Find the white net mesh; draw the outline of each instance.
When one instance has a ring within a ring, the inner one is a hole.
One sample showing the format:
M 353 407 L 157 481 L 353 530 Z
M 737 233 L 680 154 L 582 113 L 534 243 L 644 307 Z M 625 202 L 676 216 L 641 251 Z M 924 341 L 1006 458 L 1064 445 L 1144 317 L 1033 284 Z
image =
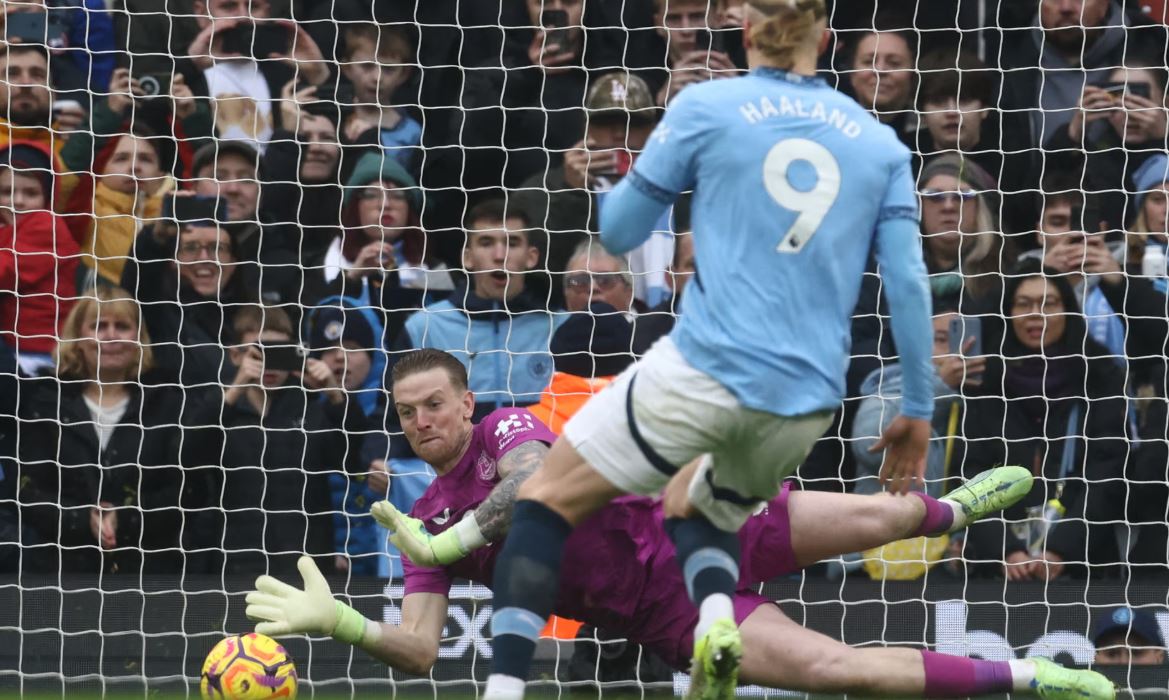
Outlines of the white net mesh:
M 402 563 L 368 509 L 385 497 L 406 513 L 434 479 L 434 469 L 410 447 L 388 394 L 391 367 L 411 348 L 445 349 L 468 366 L 476 420 L 503 406 L 528 406 L 554 429 L 599 385 L 566 377 L 612 376 L 671 329 L 695 269 L 687 197 L 679 201 L 646 244 L 627 256 L 611 257 L 593 239 L 609 191 L 629 172 L 666 105 L 686 85 L 743 73 L 746 6 L 734 0 L 501 0 L 433 2 L 225 0 L 5 0 L 0 78 L 0 597 L 0 687 L 6 692 L 194 692 L 204 654 L 225 634 L 248 631 L 242 594 L 262 572 L 296 583 L 296 557 L 306 552 L 367 617 L 402 622 Z M 907 541 L 834 558 L 760 587 L 796 621 L 850 644 L 905 644 L 997 660 L 1043 655 L 1086 666 L 1106 643 L 1139 647 L 1107 671 L 1123 688 L 1164 690 L 1163 648 L 1169 569 L 1166 378 L 1167 89 L 1165 3 L 1155 0 L 885 2 L 835 0 L 820 76 L 876 113 L 914 153 L 935 319 L 938 406 L 925 486 L 934 497 L 997 464 L 1031 467 L 1039 485 L 1020 505 L 950 538 Z M 867 451 L 900 407 L 900 373 L 875 262 L 855 314 L 845 405 L 798 475 L 804 489 L 875 494 L 880 458 Z M 458 582 L 431 674 L 413 678 L 332 640 L 289 640 L 302 682 L 331 697 L 392 689 L 404 697 L 474 697 L 490 667 L 490 591 Z M 653 654 L 606 630 L 558 619 L 536 656 L 540 691 L 550 696 L 674 696 L 688 681 Z

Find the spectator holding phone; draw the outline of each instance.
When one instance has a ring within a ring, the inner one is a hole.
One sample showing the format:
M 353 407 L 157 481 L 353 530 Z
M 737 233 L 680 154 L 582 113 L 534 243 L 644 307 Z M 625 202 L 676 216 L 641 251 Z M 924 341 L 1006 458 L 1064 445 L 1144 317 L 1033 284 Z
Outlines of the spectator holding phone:
M 1163 63 L 1159 66 L 1131 60 L 1126 66 L 1109 71 L 1106 82 L 1099 85 L 1086 84 L 1079 104 L 1070 121 L 1052 134 L 1046 145 L 1049 168 L 1085 173 L 1081 189 L 1093 193 L 1100 210 L 1100 218 L 1112 229 L 1119 229 L 1125 224 L 1128 203 L 1125 190 L 1133 175 L 1147 159 L 1165 153 L 1167 136 L 1166 73 Z
M 667 45 L 668 74 L 656 97 L 656 104 L 664 108 L 680 90 L 693 83 L 736 76 L 746 67 L 743 40 L 741 7 L 728 7 L 726 0 L 654 0 L 654 27 Z
M 451 272 L 435 253 L 441 237 L 423 231 L 419 222 L 423 201 L 421 189 L 395 158 L 380 150 L 362 155 L 347 183 L 343 200 L 341 234 L 333 240 L 325 256 L 323 270 L 314 272 L 319 298 L 330 294 L 365 298 L 380 307 L 388 338 L 396 337 L 410 313 L 445 298 L 456 287 Z
M 275 128 L 273 104 L 281 97 L 281 89 L 290 78 L 314 86 L 323 84 L 329 79 L 330 71 L 319 48 L 309 34 L 294 21 L 270 19 L 270 4 L 268 0 L 194 0 L 194 14 L 200 31 L 188 48 L 187 55 L 206 80 L 207 94 L 215 102 L 216 132 L 220 137 L 250 141 L 263 151 Z
M 58 333 L 75 300 L 76 292 L 75 281 L 80 249 L 69 232 L 64 220 L 51 210 L 56 180 L 52 154 L 40 143 L 14 142 L 0 148 L 0 342 L 14 351 L 24 372 L 34 374 L 42 367 L 51 366 Z
M 592 54 L 586 55 L 586 30 L 582 24 L 586 0 L 526 0 L 528 28 L 534 30 L 525 55 L 519 56 L 503 52 L 500 57 L 466 72 L 461 107 L 449 127 L 459 138 L 461 164 L 449 163 L 445 166 L 460 174 L 463 188 L 516 186 L 535 173 L 542 173 L 578 140 L 583 130 L 585 97 L 588 91 Z
M 296 570 L 296 560 L 305 553 L 315 558 L 322 571 L 334 572 L 333 521 L 331 511 L 329 474 L 342 473 L 359 449 L 352 449 L 342 428 L 347 400 L 332 371 L 318 359 L 307 358 L 296 340 L 291 320 L 281 309 L 265 307 L 236 318 L 238 344 L 232 356 L 238 363 L 234 378 L 223 387 L 215 386 L 198 401 L 197 414 L 211 424 L 224 426 L 219 443 L 209 448 L 221 457 L 220 488 L 223 519 L 212 528 L 211 541 L 222 548 L 223 564 L 213 564 L 213 572 L 250 575 L 260 571 L 289 573 Z
M 962 336 L 962 330 L 973 331 L 978 324 L 978 318 L 968 317 L 966 325 L 953 302 L 936 302 L 933 311 L 933 340 L 935 413 L 932 422 L 932 433 L 926 464 L 924 492 L 939 498 L 949 490 L 947 480 L 958 476 L 963 454 L 961 428 L 962 396 L 967 387 L 980 386 L 987 358 L 970 354 L 981 335 L 968 332 Z M 900 411 L 903 373 L 899 363 L 893 362 L 874 370 L 862 383 L 860 391 L 861 400 L 852 424 L 852 438 L 849 444 L 857 465 L 857 480 L 852 491 L 861 494 L 878 493 L 881 489 L 878 478 L 883 455 L 869 450 Z
M 344 51 L 340 57 L 340 72 L 353 88 L 353 110 L 341 126 L 346 140 L 356 143 L 373 142 L 381 146 L 389 156 L 395 159 L 414 177 L 418 176 L 421 163 L 422 126 L 404 108 L 396 103 L 395 94 L 412 76 L 416 59 L 414 48 L 408 36 L 401 29 L 369 23 L 343 24 Z
M 1065 573 L 1086 574 L 1090 567 L 1093 577 L 1114 573 L 1123 560 L 1112 524 L 1125 519 L 1125 504 L 1121 485 L 1128 452 L 1125 372 L 1109 356 L 1109 351 L 1091 338 L 1069 281 L 1033 260 L 1023 263 L 1006 277 L 1002 315 L 1004 328 L 988 330 L 984 344 L 991 350 L 981 385 L 966 391 L 964 429 L 967 450 L 962 465 L 965 479 L 1000 464 L 1016 464 L 1032 467 L 1037 477 L 1032 493 L 1004 512 L 1003 519 L 985 520 L 968 527 L 965 556 L 980 570 L 1012 580 L 1053 579 Z
M 597 192 L 610 189 L 629 171 L 657 122 L 661 112 L 654 105 L 648 86 L 639 77 L 623 72 L 613 72 L 598 77 L 590 88 L 585 101 L 587 116 L 582 138 L 565 152 L 563 162 L 524 181 L 513 198 L 533 222 L 548 232 L 547 268 L 554 273 L 563 271 L 576 247 L 597 229 L 598 205 Z

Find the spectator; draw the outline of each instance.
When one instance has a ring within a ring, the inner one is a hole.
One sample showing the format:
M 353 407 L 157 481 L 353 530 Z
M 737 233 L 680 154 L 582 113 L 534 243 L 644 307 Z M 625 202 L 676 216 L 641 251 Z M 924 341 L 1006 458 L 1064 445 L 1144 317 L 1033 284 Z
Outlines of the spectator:
M 262 208 L 260 214 L 261 220 L 272 224 L 283 245 L 294 253 L 306 276 L 318 274 L 323 269 L 327 250 L 339 233 L 343 196 L 342 149 L 338 137 L 340 110 L 334 105 L 332 110 L 303 108 L 290 83 L 285 86 L 281 108 L 285 127 L 276 131 L 261 160 L 260 171 Z M 303 302 L 310 305 L 316 301 L 310 294 Z
M 664 108 L 679 91 L 690 84 L 716 79 L 733 77 L 746 67 L 745 52 L 743 48 L 742 19 L 742 7 L 729 7 L 730 3 L 723 0 L 654 0 L 654 28 L 666 43 L 669 72 L 656 97 L 656 104 Z
M 234 316 L 246 304 L 255 303 L 256 273 L 254 266 L 240 264 L 235 253 L 235 242 L 226 226 L 210 218 L 178 222 L 178 227 L 162 222 L 142 230 L 135 243 L 134 256 L 137 263 L 137 285 L 134 291 L 143 307 L 145 321 L 156 343 L 154 351 L 169 381 L 177 381 L 188 388 L 231 381 L 235 371 L 225 356 L 224 348 L 237 340 L 230 335 Z M 216 209 L 221 212 L 225 209 L 220 202 Z
M 42 367 L 51 366 L 58 333 L 76 298 L 75 280 L 79 249 L 62 219 L 51 210 L 56 180 L 51 152 L 39 143 L 14 142 L 0 148 L 0 342 L 8 345 L 16 354 L 24 373 L 34 374 Z
M 223 550 L 222 570 L 226 575 L 266 573 L 283 576 L 296 569 L 296 559 L 304 553 L 314 557 L 323 571 L 335 571 L 329 474 L 342 471 L 358 450 L 350 450 L 342 426 L 348 407 L 346 395 L 336 382 L 333 372 L 320 359 L 300 359 L 289 317 L 280 309 L 264 308 L 259 332 L 244 326 L 249 320 L 245 315 L 236 318 L 239 348 L 232 356 L 239 362 L 234 381 L 202 398 L 196 412 L 203 422 L 222 426 L 221 443 L 213 453 L 221 455 L 220 496 L 224 520 L 214 528 L 213 541 Z
M 81 289 L 96 283 L 118 285 L 135 239 L 145 221 L 161 217 L 164 196 L 175 188 L 174 173 L 180 170 L 176 139 L 158 133 L 133 119 L 135 98 L 142 94 L 140 86 L 125 67 L 114 70 L 109 97 L 95 105 L 90 127 L 94 133 L 78 133 L 61 153 L 66 168 L 81 174 L 79 183 L 69 198 L 69 213 L 90 215 L 70 215 L 69 224 L 84 253 Z M 209 135 L 208 113 L 197 106 L 190 90 L 177 75 L 171 88 L 174 98 L 174 130 L 180 143 L 188 135 Z M 116 134 L 109 140 L 101 134 Z
M 1169 243 L 1169 207 L 1167 197 L 1169 193 L 1169 158 L 1162 155 L 1147 160 L 1132 176 L 1133 203 L 1131 208 L 1135 215 L 1135 219 L 1126 236 L 1126 259 L 1130 265 L 1138 266 L 1142 264 L 1145 252 L 1149 247 L 1158 246 L 1164 251 Z M 1166 289 L 1163 280 L 1158 287 L 1162 292 Z
M 938 499 L 948 491 L 948 479 L 957 476 L 962 452 L 955 450 L 961 441 L 959 416 L 962 408 L 961 395 L 966 387 L 978 387 L 987 362 L 984 357 L 967 358 L 963 355 L 973 346 L 969 341 L 961 343 L 963 354 L 955 354 L 950 336 L 952 320 L 961 318 L 954 304 L 939 303 L 934 305 L 933 328 L 934 386 L 935 404 L 930 447 L 927 456 L 924 491 Z M 870 452 L 871 447 L 900 411 L 902 384 L 902 370 L 899 363 L 891 363 L 873 371 L 864 381 L 860 389 L 861 400 L 852 424 L 852 438 L 849 444 L 857 465 L 857 479 L 853 491 L 860 494 L 878 493 L 881 489 L 878 479 L 883 454 Z
M 1088 333 L 1072 287 L 1064 277 L 1044 272 L 1037 261 L 1028 261 L 1012 272 L 1006 282 L 1001 317 L 1006 320 L 1001 339 L 987 333 L 990 351 L 981 387 L 967 391 L 964 430 L 967 448 L 963 466 L 966 479 L 999 464 L 1033 465 L 1037 478 L 1031 493 L 997 519 L 981 521 L 967 528 L 966 557 L 979 568 L 1005 574 L 1008 580 L 1053 579 L 1070 567 L 1081 576 L 1091 569 L 1093 577 L 1113 572 L 1122 561 L 1112 523 L 1124 519 L 1124 502 L 1118 493 L 1127 453 L 1127 423 L 1124 372 Z
M 8 16 L 17 12 L 46 14 L 47 25 L 43 43 L 52 48 L 55 54 L 64 59 L 54 66 L 54 73 L 67 72 L 69 83 L 80 89 L 101 92 L 106 91 L 115 62 L 114 53 L 117 47 L 113 20 L 103 0 L 26 0 L 22 2 L 10 2 L 5 5 Z M 32 43 L 25 37 L 23 43 Z M 61 75 L 55 78 L 60 83 Z
M 530 411 L 554 432 L 560 434 L 564 424 L 591 396 L 610 384 L 614 378 L 632 364 L 633 327 L 616 308 L 602 301 L 595 301 L 586 310 L 571 314 L 552 336 L 550 348 L 554 359 L 554 372 L 537 405 L 531 406 Z
M 205 197 L 221 198 L 226 203 L 228 220 L 232 222 L 257 224 L 260 191 L 257 173 L 259 155 L 255 148 L 243 141 L 217 140 L 203 146 L 194 154 L 191 171 L 193 177 L 195 194 Z
M 1014 258 L 997 227 L 993 212 L 997 211 L 994 180 L 980 167 L 956 154 L 945 154 L 928 161 L 919 176 L 924 254 L 934 300 L 949 305 L 957 305 L 963 314 L 975 315 L 996 311 L 1000 306 L 1001 283 L 1000 264 Z M 884 358 L 896 357 L 879 276 L 870 268 L 863 281 L 852 329 L 852 360 L 848 372 L 849 396 L 856 396 L 862 381 L 878 368 Z
M 469 367 L 470 387 L 477 399 L 477 416 L 506 405 L 527 405 L 537 402 L 553 371 L 548 343 L 563 318 L 548 312 L 542 300 L 526 293 L 525 275 L 536 265 L 541 251 L 530 241 L 531 224 L 519 209 L 507 207 L 503 200 L 487 200 L 469 211 L 465 223 L 467 237 L 463 260 L 471 281 L 459 285 L 446 300 L 432 304 L 410 316 L 394 347 L 400 351 L 426 347 L 449 351 Z
M 1094 618 L 1092 633 L 1092 641 L 1096 649 L 1094 664 L 1098 666 L 1157 666 L 1163 664 L 1165 659 L 1165 647 L 1160 628 L 1153 614 L 1145 609 L 1120 606 L 1104 610 Z
M 421 161 L 422 126 L 400 106 L 396 106 L 395 94 L 410 78 L 417 60 L 410 40 L 402 30 L 373 24 L 359 23 L 343 25 L 344 52 L 341 56 L 341 73 L 353 86 L 353 112 L 341 127 L 346 139 L 351 142 L 363 142 L 370 140 L 378 144 L 408 172 L 417 178 Z M 366 137 L 366 131 L 373 134 L 372 140 Z
M 632 275 L 624 258 L 610 254 L 598 243 L 590 239 L 580 244 L 568 264 L 564 279 L 564 291 L 567 310 L 571 312 L 586 311 L 595 300 L 605 303 L 630 316 L 646 311 L 645 305 L 634 298 Z
M 1166 72 L 1163 66 L 1156 68 L 1133 62 L 1126 68 L 1117 68 L 1107 75 L 1108 82 L 1101 87 L 1086 85 L 1079 106 L 1070 121 L 1053 132 L 1045 147 L 1049 166 L 1060 170 L 1085 173 L 1080 187 L 1091 193 L 1101 221 L 1113 229 L 1121 228 L 1127 220 L 1127 199 L 1124 192 L 1133 175 L 1147 159 L 1163 154 L 1166 148 Z
M 22 516 L 38 539 L 25 543 L 24 571 L 51 573 L 175 573 L 183 570 L 183 508 L 199 508 L 206 493 L 190 488 L 183 490 L 184 476 L 178 465 L 193 463 L 200 440 L 182 439 L 183 401 L 176 389 L 144 385 L 143 380 L 153 365 L 149 335 L 141 323 L 138 305 L 122 290 L 103 289 L 79 301 L 66 320 L 57 351 L 56 375 L 20 380 L 21 473 L 17 478 Z M 17 397 L 13 395 L 2 398 L 9 403 L 1 413 L 11 413 Z
M 681 309 L 682 294 L 690 279 L 695 273 L 693 234 L 688 231 L 674 235 L 674 253 L 670 268 L 665 278 L 666 284 L 671 293 L 670 297 L 637 318 L 634 333 L 634 352 L 639 356 L 643 355 L 657 340 L 671 332 Z
M 439 236 L 430 236 L 419 226 L 423 199 L 417 184 L 396 159 L 379 150 L 362 155 L 347 183 L 342 203 L 342 232 L 331 244 L 325 256 L 322 276 L 316 278 L 316 285 L 324 294 L 346 294 L 350 296 L 365 296 L 364 285 L 369 284 L 368 296 L 380 302 L 386 316 L 386 327 L 392 339 L 400 331 L 407 315 L 429 303 L 443 299 L 455 288 L 449 269 L 435 256 Z
M 1056 132 L 1074 118 L 1086 85 L 1098 86 L 1107 80 L 1114 68 L 1136 60 L 1163 61 L 1165 45 L 1164 27 L 1138 27 L 1117 1 L 1111 0 L 1083 0 L 1079 3 L 1060 0 L 1041 0 L 1036 18 L 1025 27 L 1004 31 L 999 67 L 1004 75 L 999 107 L 1003 110 L 1004 151 L 1029 153 L 1031 162 L 1027 170 L 1035 173 L 1048 172 L 1034 148 L 1048 142 Z
M 911 24 L 882 15 L 877 17 L 873 29 L 864 31 L 851 38 L 852 48 L 848 55 L 848 79 L 852 94 L 860 105 L 868 109 L 882 122 L 893 128 L 903 143 L 912 150 L 917 150 L 916 133 L 918 128 L 913 109 L 916 57 L 916 43 L 913 33 L 905 29 Z
M 367 305 L 363 307 L 343 298 L 329 298 L 309 313 L 305 323 L 310 339 L 311 357 L 318 359 L 332 372 L 334 383 L 345 391 L 351 406 L 360 409 L 361 417 L 369 420 L 371 426 L 381 422 L 386 407 L 382 401 L 386 356 L 380 339 L 383 333 L 377 314 Z M 386 497 L 389 486 L 389 475 L 384 460 L 369 465 L 368 471 L 351 476 L 336 471 L 329 476 L 333 512 L 333 542 L 337 569 L 357 575 L 377 576 L 384 535 L 370 515 L 371 504 Z
M 589 81 L 586 31 L 582 24 L 586 0 L 526 0 L 529 26 L 535 28 L 525 56 L 517 57 L 506 53 L 484 65 L 473 66 L 465 74 L 461 107 L 449 130 L 460 137 L 462 165 L 454 169 L 462 173 L 462 186 L 467 189 L 504 186 L 512 189 L 533 174 L 545 172 L 556 154 L 568 150 L 583 132 L 585 98 Z M 564 27 L 552 26 L 552 13 L 564 13 L 556 22 Z
M 187 55 L 206 81 L 207 94 L 215 103 L 215 129 L 220 138 L 246 140 L 262 151 L 273 136 L 275 127 L 272 104 L 277 98 L 284 99 L 281 89 L 290 79 L 302 81 L 309 86 L 320 86 L 329 80 L 330 72 L 318 46 L 308 33 L 295 22 L 270 19 L 270 0 L 194 0 L 194 14 L 201 31 L 187 48 Z M 255 58 L 230 51 L 225 45 L 230 37 L 238 38 L 245 45 L 254 43 L 251 27 L 279 25 L 287 30 L 287 50 Z M 296 123 L 285 123 L 283 128 L 294 129 Z
M 85 114 L 81 106 L 67 105 L 54 116 L 54 101 L 52 88 L 57 86 L 50 80 L 50 60 L 45 48 L 33 45 L 10 44 L 0 47 L 0 146 L 16 141 L 35 142 L 46 146 L 55 154 L 59 154 L 69 136 L 83 124 Z
M 1003 183 L 1002 152 L 996 133 L 998 128 L 997 119 L 993 113 L 995 89 L 994 82 L 986 65 L 976 56 L 967 52 L 939 51 L 923 57 L 917 102 L 923 129 L 918 134 L 917 151 L 925 158 L 950 152 L 956 152 L 982 167 L 996 182 Z
M 553 273 L 562 272 L 576 247 L 596 230 L 601 192 L 611 189 L 632 167 L 656 123 L 658 116 L 648 87 L 639 77 L 617 71 L 600 76 L 591 87 L 585 101 L 587 116 L 582 138 L 565 153 L 563 162 L 524 181 L 513 201 L 527 213 L 529 218 L 548 232 L 547 267 Z

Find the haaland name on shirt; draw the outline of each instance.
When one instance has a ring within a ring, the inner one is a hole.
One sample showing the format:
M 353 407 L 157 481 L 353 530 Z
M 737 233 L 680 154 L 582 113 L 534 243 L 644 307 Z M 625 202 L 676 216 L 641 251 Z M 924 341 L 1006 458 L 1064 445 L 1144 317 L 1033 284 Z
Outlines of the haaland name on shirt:
M 828 124 L 840 130 L 846 137 L 854 139 L 862 132 L 861 126 L 844 112 L 836 108 L 827 111 L 822 101 L 814 102 L 810 112 L 806 109 L 801 99 L 792 99 L 780 95 L 778 109 L 769 97 L 763 96 L 754 101 L 744 103 L 739 109 L 741 115 L 750 125 L 772 117 L 789 116 L 817 120 Z

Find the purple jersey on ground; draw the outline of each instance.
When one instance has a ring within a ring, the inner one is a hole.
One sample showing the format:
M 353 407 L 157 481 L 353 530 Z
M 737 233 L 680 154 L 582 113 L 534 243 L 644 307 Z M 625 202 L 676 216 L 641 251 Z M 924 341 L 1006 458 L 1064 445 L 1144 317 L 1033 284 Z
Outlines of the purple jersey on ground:
M 579 525 L 566 542 L 555 614 L 581 621 L 648 646 L 672 666 L 686 667 L 693 646 L 692 633 L 699 614 L 688 596 L 672 542 L 665 533 L 660 500 L 628 495 L 616 500 Z M 432 535 L 444 531 L 481 503 L 499 481 L 496 462 L 511 449 L 530 440 L 552 443 L 556 436 L 526 409 L 507 408 L 494 411 L 474 427 L 469 449 L 455 469 L 436 478 L 416 502 L 410 515 L 423 521 Z M 734 604 L 739 623 L 767 600 L 749 587 L 799 569 L 792 553 L 787 507 L 789 488 L 786 484 L 781 494 L 741 529 L 740 590 Z M 498 547 L 490 544 L 447 567 L 418 567 L 404 557 L 405 594 L 427 592 L 447 595 L 454 579 L 465 579 L 491 586 Z

